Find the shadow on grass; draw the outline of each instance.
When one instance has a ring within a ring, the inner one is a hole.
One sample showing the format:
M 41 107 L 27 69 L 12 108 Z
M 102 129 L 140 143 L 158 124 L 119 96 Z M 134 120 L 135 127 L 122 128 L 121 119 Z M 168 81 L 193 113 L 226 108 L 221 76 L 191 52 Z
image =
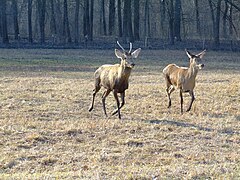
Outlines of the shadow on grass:
M 167 124 L 181 127 L 188 128 L 197 128 L 195 129 L 208 132 L 212 132 L 217 131 L 218 133 L 230 135 L 236 134 L 240 134 L 240 132 L 237 132 L 233 130 L 228 128 L 228 129 L 217 130 L 212 128 L 206 127 L 204 127 L 197 125 L 185 122 L 181 122 L 170 120 L 162 119 L 164 120 L 146 120 L 145 122 L 153 124 Z

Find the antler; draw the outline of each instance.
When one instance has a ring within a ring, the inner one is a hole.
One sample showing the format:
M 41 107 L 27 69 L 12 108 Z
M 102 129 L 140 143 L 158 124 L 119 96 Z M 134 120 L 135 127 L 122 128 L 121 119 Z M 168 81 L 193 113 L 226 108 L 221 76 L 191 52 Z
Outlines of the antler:
M 130 41 L 130 46 L 129 55 L 131 53 L 132 49 L 132 43 Z
M 125 52 L 125 50 L 120 44 L 118 40 L 117 43 L 121 49 Z

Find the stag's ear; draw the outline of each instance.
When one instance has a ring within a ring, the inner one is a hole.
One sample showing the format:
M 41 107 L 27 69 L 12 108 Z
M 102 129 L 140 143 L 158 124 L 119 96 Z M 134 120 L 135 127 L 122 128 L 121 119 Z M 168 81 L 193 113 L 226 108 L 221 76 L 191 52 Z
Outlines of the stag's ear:
M 191 59 L 193 56 L 186 48 L 185 51 L 188 57 Z
M 206 49 L 200 53 L 196 55 L 198 58 L 202 59 L 206 52 Z
M 133 58 L 137 58 L 141 50 L 141 48 L 136 49 L 133 53 L 132 51 L 131 55 Z
M 122 58 L 123 56 L 123 54 L 120 50 L 116 49 L 115 50 L 115 54 L 117 58 Z

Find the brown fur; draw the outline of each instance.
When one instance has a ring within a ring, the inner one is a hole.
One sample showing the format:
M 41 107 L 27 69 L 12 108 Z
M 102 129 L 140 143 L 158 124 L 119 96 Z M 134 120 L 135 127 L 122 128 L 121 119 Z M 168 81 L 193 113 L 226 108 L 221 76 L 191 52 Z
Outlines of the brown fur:
M 134 64 L 129 62 L 129 59 L 133 57 L 133 58 L 137 58 L 138 55 L 141 49 L 140 48 L 131 53 L 130 51 L 128 52 L 121 53 L 119 50 L 115 49 L 115 53 L 117 57 L 121 59 L 121 63 L 120 64 L 108 65 L 103 65 L 96 70 L 94 75 L 95 77 L 95 87 L 93 91 L 93 96 L 92 103 L 88 111 L 92 111 L 94 103 L 95 96 L 98 91 L 99 91 L 101 87 L 103 87 L 107 90 L 103 93 L 102 97 L 103 109 L 106 116 L 107 116 L 105 105 L 105 100 L 108 95 L 112 90 L 115 99 L 117 103 L 117 109 L 111 114 L 113 115 L 117 113 L 118 113 L 119 119 L 121 119 L 120 110 L 123 106 L 125 103 L 125 90 L 128 89 L 129 83 L 129 78 Z M 120 107 L 120 105 L 117 93 L 121 93 L 121 98 L 122 102 Z M 131 48 L 131 43 L 130 46 Z
M 202 58 L 205 53 L 205 51 L 202 52 L 197 55 L 194 55 L 187 51 L 186 52 L 190 60 L 190 64 L 189 67 L 180 67 L 174 64 L 170 64 L 163 69 L 163 73 L 165 78 L 167 87 L 166 89 L 169 101 L 168 108 L 171 107 L 171 99 L 170 95 L 175 89 L 179 89 L 180 91 L 181 105 L 181 113 L 183 113 L 183 100 L 182 93 L 187 92 L 189 93 L 192 98 L 188 108 L 187 111 L 191 111 L 192 104 L 195 99 L 193 90 L 195 86 L 195 80 L 199 69 L 203 68 L 205 64 L 198 64 L 198 60 Z

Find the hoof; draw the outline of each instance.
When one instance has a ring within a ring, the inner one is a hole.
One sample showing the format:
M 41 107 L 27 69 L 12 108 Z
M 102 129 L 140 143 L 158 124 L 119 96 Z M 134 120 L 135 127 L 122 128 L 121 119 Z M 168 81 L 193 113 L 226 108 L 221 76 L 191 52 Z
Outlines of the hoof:
M 90 113 L 93 109 L 93 107 L 90 107 L 88 110 Z

